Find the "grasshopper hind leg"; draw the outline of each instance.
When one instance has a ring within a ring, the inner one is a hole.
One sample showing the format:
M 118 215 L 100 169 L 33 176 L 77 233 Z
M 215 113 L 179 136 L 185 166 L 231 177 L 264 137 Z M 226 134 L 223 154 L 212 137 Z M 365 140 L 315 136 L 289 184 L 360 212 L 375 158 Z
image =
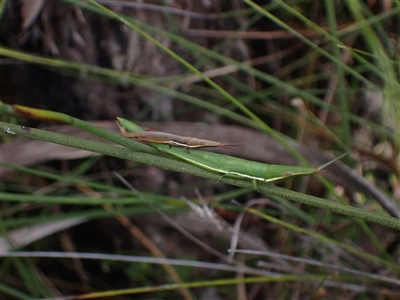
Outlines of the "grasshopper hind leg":
M 253 179 L 252 182 L 253 190 L 257 190 L 258 189 L 258 185 L 257 180 Z
M 217 181 L 218 182 L 220 182 L 223 178 L 227 176 L 227 173 L 224 173 L 224 175 L 223 173 Z

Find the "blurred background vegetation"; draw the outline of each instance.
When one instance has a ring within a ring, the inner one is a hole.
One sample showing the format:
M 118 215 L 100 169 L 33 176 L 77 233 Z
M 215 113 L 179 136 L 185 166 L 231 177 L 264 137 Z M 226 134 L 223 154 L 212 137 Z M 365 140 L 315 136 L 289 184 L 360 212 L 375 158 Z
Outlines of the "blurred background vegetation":
M 354 1 L 210 1 L 206 0 L 164 1 L 56 1 L 0 0 L 0 101 L 60 112 L 88 121 L 113 132 L 118 132 L 114 117 L 121 116 L 151 128 L 181 135 L 242 144 L 235 150 L 218 150 L 223 153 L 261 162 L 292 165 L 300 164 L 301 156 L 315 167 L 347 151 L 351 154 L 324 173 L 325 182 L 314 176 L 287 180 L 278 185 L 289 189 L 343 203 L 388 216 L 400 217 L 400 36 L 400 2 L 384 0 Z M 83 294 L 89 298 L 163 299 L 400 299 L 399 263 L 400 239 L 398 231 L 320 209 L 189 175 L 2 133 L 0 147 L 1 263 L 0 295 L 4 299 L 52 298 Z M 72 127 L 1 115 L 1 121 L 39 128 L 85 138 L 92 137 Z M 133 191 L 122 184 L 112 171 L 118 171 L 137 191 Z M 247 253 L 231 255 L 227 249 L 236 245 Z M 231 199 L 254 209 L 245 213 Z M 162 261 L 164 257 L 180 261 Z

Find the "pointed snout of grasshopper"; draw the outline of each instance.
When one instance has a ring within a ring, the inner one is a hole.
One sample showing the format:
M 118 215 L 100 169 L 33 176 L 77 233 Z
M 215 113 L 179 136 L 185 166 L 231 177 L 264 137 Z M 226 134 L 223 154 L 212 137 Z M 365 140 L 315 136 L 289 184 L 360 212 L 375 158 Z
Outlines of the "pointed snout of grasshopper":
M 121 133 L 124 135 L 124 134 L 128 132 L 126 130 L 121 124 L 121 123 L 117 117 L 116 122 L 117 124 Z

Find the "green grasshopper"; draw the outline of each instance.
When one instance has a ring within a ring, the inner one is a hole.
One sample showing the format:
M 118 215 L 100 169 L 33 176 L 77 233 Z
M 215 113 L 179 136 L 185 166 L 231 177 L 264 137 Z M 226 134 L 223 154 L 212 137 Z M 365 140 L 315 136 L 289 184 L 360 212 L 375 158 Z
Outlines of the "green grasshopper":
M 139 126 L 125 119 L 117 117 L 117 123 L 123 136 L 130 138 L 135 138 L 139 140 L 148 142 L 153 147 L 164 153 L 167 153 L 179 159 L 200 167 L 231 178 L 245 178 L 253 180 L 254 185 L 256 186 L 256 181 L 270 182 L 274 182 L 297 176 L 302 176 L 321 173 L 323 169 L 335 161 L 343 157 L 346 153 L 323 165 L 317 168 L 297 166 L 279 165 L 273 165 L 251 161 L 235 157 L 205 151 L 191 150 L 190 153 L 180 148 L 175 147 L 171 148 L 173 146 L 188 147 L 187 139 L 200 141 L 198 145 L 192 144 L 190 148 L 195 148 L 216 146 L 220 147 L 229 146 L 218 142 L 213 142 L 213 145 L 206 145 L 203 140 L 178 136 L 165 133 L 156 137 L 155 135 L 145 135 L 150 133 Z M 177 137 L 185 139 L 186 142 L 179 143 L 175 143 L 173 139 L 170 144 L 168 137 Z

